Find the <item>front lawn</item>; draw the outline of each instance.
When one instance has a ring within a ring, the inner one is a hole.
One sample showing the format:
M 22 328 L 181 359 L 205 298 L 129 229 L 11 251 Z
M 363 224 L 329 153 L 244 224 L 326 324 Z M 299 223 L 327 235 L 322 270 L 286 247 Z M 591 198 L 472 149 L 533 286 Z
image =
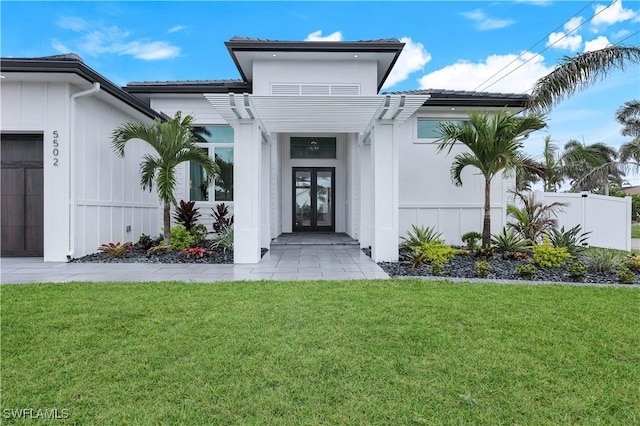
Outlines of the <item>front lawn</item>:
M 636 288 L 462 284 L 409 279 L 380 281 L 282 282 L 196 284 L 175 283 L 113 283 L 44 285 L 10 285 L 2 287 L 2 409 L 4 425 L 14 423 L 9 410 L 54 409 L 69 415 L 55 424 L 484 424 L 638 424 L 640 420 L 640 326 L 640 291 Z
M 631 234 L 631 238 L 640 238 L 640 224 L 632 224 Z

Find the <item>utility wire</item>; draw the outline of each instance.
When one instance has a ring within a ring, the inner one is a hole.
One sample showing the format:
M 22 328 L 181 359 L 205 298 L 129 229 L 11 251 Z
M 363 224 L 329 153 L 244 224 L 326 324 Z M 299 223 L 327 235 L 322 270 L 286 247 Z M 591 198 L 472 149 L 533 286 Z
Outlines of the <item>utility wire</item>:
M 542 42 L 547 40 L 550 35 L 563 27 L 564 25 L 584 11 L 585 9 L 593 4 L 595 0 L 592 0 L 585 6 L 577 12 L 571 17 L 555 28 L 548 34 L 543 37 L 534 44 L 524 51 L 530 51 Z M 524 53 L 521 54 L 488 78 L 473 89 L 473 91 L 476 91 L 486 83 L 506 69 L 515 62 L 523 57 Z
M 586 20 L 580 25 L 557 40 L 553 43 L 546 47 L 518 66 L 503 76 L 486 87 L 485 90 L 494 85 L 508 76 L 532 60 L 541 55 L 545 51 L 552 47 L 563 39 L 583 26 L 592 20 L 601 13 L 611 6 L 614 3 L 612 3 L 607 6 L 598 12 L 592 17 Z

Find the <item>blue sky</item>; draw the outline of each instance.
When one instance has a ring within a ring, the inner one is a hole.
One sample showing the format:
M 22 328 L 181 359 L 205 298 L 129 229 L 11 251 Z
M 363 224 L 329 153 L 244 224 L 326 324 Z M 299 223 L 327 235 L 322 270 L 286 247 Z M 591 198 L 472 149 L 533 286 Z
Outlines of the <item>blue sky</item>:
M 33 57 L 75 52 L 91 67 L 117 84 L 124 85 L 130 81 L 240 78 L 223 43 L 235 35 L 280 40 L 328 39 L 333 40 L 365 40 L 396 37 L 407 44 L 384 90 L 392 91 L 428 88 L 527 93 L 536 80 L 551 71 L 562 57 L 617 43 L 640 46 L 640 1 L 522 1 L 304 2 L 210 2 L 206 1 L 174 2 L 82 2 L 1 2 L 1 55 L 8 57 Z M 526 150 L 533 155 L 541 154 L 542 138 L 548 134 L 560 147 L 572 138 L 588 143 L 603 142 L 616 147 L 629 139 L 620 135 L 620 127 L 614 120 L 615 110 L 626 101 L 640 98 L 640 67 L 636 65 L 623 72 L 616 72 L 600 83 L 560 104 L 548 117 L 549 128 L 531 137 Z M 640 179 L 633 178 L 631 184 L 640 184 Z

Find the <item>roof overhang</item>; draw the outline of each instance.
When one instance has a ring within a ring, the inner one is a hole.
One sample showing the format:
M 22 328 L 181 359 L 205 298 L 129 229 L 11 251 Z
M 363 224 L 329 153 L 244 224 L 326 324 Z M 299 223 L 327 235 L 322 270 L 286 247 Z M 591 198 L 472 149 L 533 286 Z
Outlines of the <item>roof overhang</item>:
M 262 59 L 271 60 L 277 59 L 282 60 L 356 60 L 355 56 L 357 55 L 357 60 L 372 60 L 377 62 L 377 89 L 380 90 L 403 49 L 404 44 L 395 39 L 372 41 L 339 42 L 335 41 L 278 41 L 234 38 L 225 43 L 230 54 L 243 79 L 251 85 L 253 78 L 253 61 Z
M 205 94 L 206 98 L 222 117 L 230 123 L 236 120 L 247 119 L 258 119 L 266 132 L 285 132 L 290 133 L 301 132 L 324 133 L 359 133 L 367 131 L 375 120 L 395 120 L 399 125 L 407 119 L 428 99 L 428 95 L 384 95 L 362 96 L 265 96 L 245 94 Z

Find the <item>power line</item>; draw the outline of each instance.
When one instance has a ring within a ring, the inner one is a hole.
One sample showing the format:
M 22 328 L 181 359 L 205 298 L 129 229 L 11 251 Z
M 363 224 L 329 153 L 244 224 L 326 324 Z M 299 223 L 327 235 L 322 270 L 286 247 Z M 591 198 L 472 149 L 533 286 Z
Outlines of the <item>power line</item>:
M 494 85 L 534 59 L 542 53 L 562 40 L 572 33 L 576 31 L 587 23 L 594 19 L 598 15 L 603 12 L 613 4 L 613 2 L 602 9 L 598 12 L 594 14 L 594 16 L 586 20 L 576 28 L 566 34 L 562 37 L 543 49 L 539 52 L 535 54 L 530 58 L 500 78 L 484 88 L 485 90 Z M 494 76 L 504 69 L 497 72 Z M 516 60 L 523 56 L 522 55 L 518 58 Z
M 547 40 L 551 33 L 555 32 L 561 28 L 572 19 L 579 15 L 581 13 L 588 7 L 593 4 L 595 0 L 592 0 L 572 16 L 561 24 L 555 28 L 549 33 L 543 37 L 534 44 L 528 48 L 525 52 L 532 50 L 543 41 Z M 473 89 L 473 91 L 476 91 L 486 83 L 506 69 L 515 62 L 523 57 L 524 53 L 521 54 L 488 78 Z

